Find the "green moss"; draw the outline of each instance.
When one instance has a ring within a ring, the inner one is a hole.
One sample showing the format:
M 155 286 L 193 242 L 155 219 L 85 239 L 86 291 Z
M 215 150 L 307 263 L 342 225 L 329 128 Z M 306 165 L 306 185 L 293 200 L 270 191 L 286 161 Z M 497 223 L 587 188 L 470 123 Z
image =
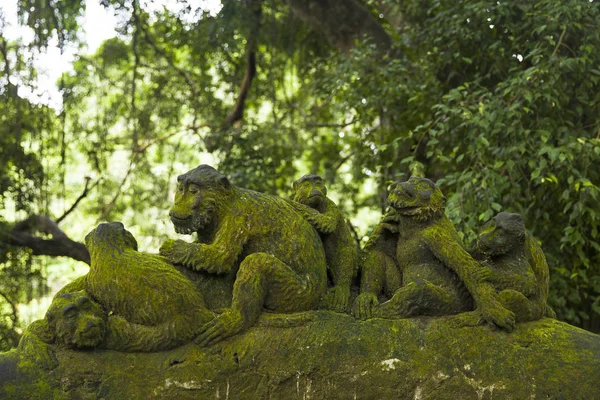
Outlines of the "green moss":
M 323 311 L 309 311 L 302 325 L 284 328 L 272 326 L 275 315 L 265 315 L 248 331 L 205 349 L 192 345 L 161 353 L 121 353 L 107 350 L 88 352 L 58 351 L 59 367 L 52 371 L 18 369 L 17 375 L 0 388 L 0 399 L 29 398 L 12 396 L 42 392 L 49 398 L 147 398 L 188 399 L 226 397 L 239 399 L 312 397 L 333 399 L 362 398 L 386 398 L 413 399 L 418 392 L 422 398 L 448 399 L 513 398 L 600 398 L 600 336 L 551 319 L 518 324 L 514 332 L 491 331 L 488 327 L 455 327 L 454 317 L 425 317 L 397 320 L 374 319 L 362 322 L 345 315 Z M 6 364 L 6 355 L 0 355 L 0 369 Z M 16 390 L 7 391 L 8 385 L 16 385 Z

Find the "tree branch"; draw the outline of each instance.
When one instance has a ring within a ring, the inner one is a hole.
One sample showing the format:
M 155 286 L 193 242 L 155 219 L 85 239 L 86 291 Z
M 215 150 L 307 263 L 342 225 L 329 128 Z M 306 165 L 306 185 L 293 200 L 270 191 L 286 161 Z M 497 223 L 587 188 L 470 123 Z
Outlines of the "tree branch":
M 56 220 L 56 224 L 58 224 L 72 212 L 76 207 L 81 200 L 87 196 L 92 189 L 96 186 L 97 186 L 100 181 L 99 179 L 90 186 L 89 187 L 89 183 L 91 179 L 90 177 L 86 177 L 85 180 L 85 185 L 84 190 L 81 194 L 75 201 L 70 208 L 66 211 Z
M 256 74 L 256 54 L 258 31 L 259 33 L 262 10 L 262 5 L 261 0 L 249 0 L 248 5 L 251 9 L 253 17 L 252 26 L 247 37 L 246 50 L 246 67 L 239 94 L 233 110 L 224 121 L 223 128 L 227 129 L 231 127 L 233 123 L 243 118 L 244 108 L 245 102 L 247 97 L 253 80 Z
M 12 310 L 12 314 L 11 318 L 13 325 L 18 321 L 18 312 L 16 306 L 6 294 L 0 291 L 0 297 L 3 297 L 5 300 L 10 306 Z
M 65 256 L 90 264 L 90 256 L 84 244 L 71 240 L 58 226 L 51 218 L 41 215 L 34 215 L 14 225 L 13 229 L 9 232 L 0 232 L 1 239 L 5 242 L 11 245 L 16 246 L 26 247 L 32 250 L 32 255 Z M 53 239 L 45 239 L 31 235 L 31 232 L 38 232 L 51 235 Z

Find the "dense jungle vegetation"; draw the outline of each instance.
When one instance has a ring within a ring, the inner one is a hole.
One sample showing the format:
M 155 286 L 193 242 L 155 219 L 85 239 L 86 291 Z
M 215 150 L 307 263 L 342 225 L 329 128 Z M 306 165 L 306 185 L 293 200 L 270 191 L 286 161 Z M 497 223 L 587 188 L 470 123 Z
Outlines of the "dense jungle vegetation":
M 175 235 L 167 216 L 176 176 L 201 163 L 212 163 L 236 185 L 288 197 L 293 180 L 308 172 L 322 175 L 360 237 L 366 236 L 384 208 L 388 183 L 417 173 L 438 182 L 448 200 L 446 212 L 470 244 L 480 226 L 499 211 L 520 212 L 546 253 L 551 270 L 550 302 L 561 320 L 598 332 L 600 326 L 600 6 L 597 0 L 473 1 L 439 0 L 223 0 L 217 9 L 205 7 L 203 2 L 172 1 L 173 7 L 159 7 L 151 0 L 95 0 L 117 17 L 116 35 L 90 54 L 84 51 L 82 29 L 86 0 L 18 0 L 19 29 L 30 33 L 32 41 L 9 39 L 4 33 L 8 23 L 5 14 L 0 17 L 0 351 L 16 345 L 24 323 L 20 306 L 49 293 L 49 286 L 85 266 L 88 260 L 82 237 L 100 221 L 120 220 L 139 238 L 141 250 L 156 252 L 161 241 Z M 32 98 L 40 80 L 33 60 L 52 45 L 78 49 L 72 66 L 55 83 L 63 99 L 57 107 Z

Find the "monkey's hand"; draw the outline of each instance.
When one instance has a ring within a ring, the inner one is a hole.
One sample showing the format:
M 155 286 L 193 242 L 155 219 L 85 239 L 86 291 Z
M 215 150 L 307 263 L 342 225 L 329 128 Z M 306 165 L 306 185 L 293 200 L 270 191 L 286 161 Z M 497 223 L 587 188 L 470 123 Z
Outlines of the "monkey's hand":
M 479 268 L 474 268 L 471 273 L 473 277 L 474 282 L 478 284 L 485 283 L 494 283 L 493 270 L 489 267 L 483 264 L 480 264 Z
M 330 310 L 342 313 L 346 312 L 348 308 L 348 304 L 350 295 L 350 290 L 339 285 L 329 289 L 326 294 L 324 299 L 325 307 Z
M 352 311 L 354 316 L 358 319 L 365 320 L 373 317 L 376 308 L 378 307 L 379 303 L 377 296 L 371 293 L 365 292 L 359 295 L 354 302 Z
M 173 240 L 169 239 L 162 244 L 159 250 L 159 254 L 167 258 L 170 263 L 175 264 L 183 265 L 187 267 L 194 267 L 193 258 L 193 252 L 190 246 L 198 246 L 196 243 L 196 245 L 188 243 L 182 240 Z
M 384 215 L 380 222 L 380 226 L 383 228 L 388 230 L 393 233 L 398 233 L 399 231 L 399 217 L 396 211 L 390 211 Z

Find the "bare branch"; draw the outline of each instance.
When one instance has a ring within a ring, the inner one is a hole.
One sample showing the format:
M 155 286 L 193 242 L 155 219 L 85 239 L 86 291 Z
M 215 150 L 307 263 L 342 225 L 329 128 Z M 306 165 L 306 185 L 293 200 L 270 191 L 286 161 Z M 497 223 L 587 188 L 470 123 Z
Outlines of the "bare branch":
M 63 213 L 63 215 L 59 217 L 56 221 L 57 225 L 58 224 L 65 218 L 73 211 L 74 211 L 80 201 L 85 198 L 94 187 L 97 186 L 100 181 L 99 179 L 90 186 L 89 183 L 91 179 L 90 177 L 86 177 L 85 185 L 84 190 L 81 194 L 75 201 L 69 209 Z
M 18 313 L 16 305 L 11 300 L 6 294 L 0 291 L 0 296 L 3 297 L 10 306 L 12 310 L 12 314 L 11 319 L 13 324 L 15 324 L 18 320 Z
M 98 223 L 103 220 L 104 220 L 107 215 L 111 212 L 118 198 L 122 194 L 122 190 L 130 175 L 133 170 L 137 156 L 137 155 L 141 153 L 134 153 L 131 158 L 129 166 L 126 173 L 121 182 L 117 191 L 110 202 L 105 206 L 102 215 L 97 219 L 96 223 Z
M 0 232 L 0 240 L 14 246 L 26 247 L 31 249 L 33 255 L 66 256 L 90 265 L 90 256 L 84 244 L 71 240 L 58 226 L 55 221 L 48 217 L 43 215 L 33 215 L 26 219 L 16 224 L 10 232 Z M 51 235 L 53 239 L 46 239 L 34 236 L 30 233 L 37 232 Z

